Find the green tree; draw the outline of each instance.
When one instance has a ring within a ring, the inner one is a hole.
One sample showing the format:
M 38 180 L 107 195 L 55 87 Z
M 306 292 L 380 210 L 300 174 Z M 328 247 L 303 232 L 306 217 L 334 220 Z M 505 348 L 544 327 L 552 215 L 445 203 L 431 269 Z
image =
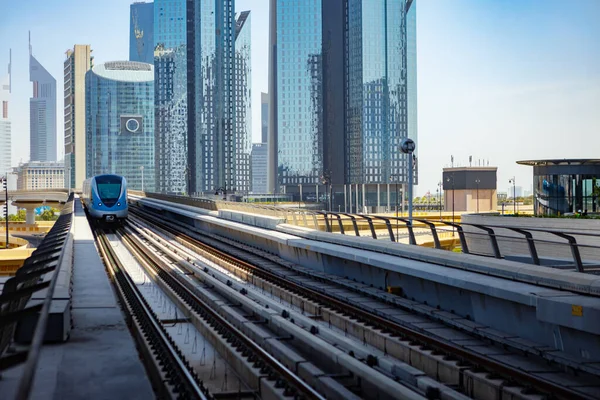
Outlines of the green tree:
M 57 219 L 58 215 L 57 214 L 58 210 L 54 208 L 49 208 L 51 209 L 45 209 L 40 215 L 36 217 L 36 220 L 43 221 L 53 221 Z
M 17 214 L 13 214 L 9 215 L 9 220 L 10 222 L 14 222 L 25 221 L 26 219 L 26 211 L 23 209 L 19 210 L 18 210 Z

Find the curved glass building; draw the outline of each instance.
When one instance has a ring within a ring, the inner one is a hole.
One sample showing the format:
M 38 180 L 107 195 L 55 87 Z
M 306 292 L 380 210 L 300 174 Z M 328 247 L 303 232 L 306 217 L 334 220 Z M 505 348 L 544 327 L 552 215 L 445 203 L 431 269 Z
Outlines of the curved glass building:
M 519 165 L 533 166 L 534 211 L 536 215 L 556 215 L 579 212 L 592 213 L 600 212 L 600 160 L 588 159 L 559 159 L 555 160 L 530 160 L 517 162 Z
M 130 189 L 154 191 L 155 187 L 154 148 L 154 68 L 151 64 L 127 61 L 115 61 L 94 66 L 86 75 L 86 178 L 101 174 L 117 174 L 126 177 Z

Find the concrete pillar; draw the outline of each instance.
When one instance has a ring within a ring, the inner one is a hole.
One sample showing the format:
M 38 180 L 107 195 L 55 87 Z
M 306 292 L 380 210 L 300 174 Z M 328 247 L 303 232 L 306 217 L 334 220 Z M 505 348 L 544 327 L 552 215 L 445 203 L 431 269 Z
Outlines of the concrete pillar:
M 390 183 L 387 183 L 387 211 L 389 212 L 391 211 L 390 196 Z
M 363 182 L 362 187 L 362 211 L 366 213 L 368 211 L 364 208 L 366 208 L 366 189 L 365 191 L 366 186 Z
M 348 212 L 351 213 L 352 213 L 352 206 L 353 208 L 352 199 L 352 184 L 348 184 L 348 191 L 349 197 L 348 195 L 349 201 L 349 208 Z
M 316 202 L 318 203 L 320 201 L 319 196 L 319 185 L 317 184 L 315 185 L 316 189 Z
M 380 185 L 378 182 L 377 187 L 377 207 L 376 212 L 379 213 L 380 211 Z
M 355 197 L 356 209 L 356 213 L 359 213 L 359 184 L 355 184 Z
M 344 184 L 344 212 L 347 212 L 347 186 L 348 185 Z
M 300 202 L 302 202 L 303 197 L 302 184 L 299 184 L 299 190 Z

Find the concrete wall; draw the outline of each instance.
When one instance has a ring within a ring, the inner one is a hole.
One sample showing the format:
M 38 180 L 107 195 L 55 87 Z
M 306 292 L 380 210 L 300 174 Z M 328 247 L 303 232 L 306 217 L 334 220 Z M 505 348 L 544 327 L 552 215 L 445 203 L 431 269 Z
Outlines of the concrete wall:
M 478 191 L 475 189 L 467 189 L 463 190 L 454 190 L 454 201 L 453 198 L 453 191 L 449 190 L 445 191 L 445 196 L 444 203 L 445 211 L 452 211 L 454 202 L 454 210 L 457 212 L 462 211 L 473 212 L 477 212 L 477 204 L 479 201 L 479 212 L 496 211 L 497 209 L 497 191 L 489 189 L 481 189 Z

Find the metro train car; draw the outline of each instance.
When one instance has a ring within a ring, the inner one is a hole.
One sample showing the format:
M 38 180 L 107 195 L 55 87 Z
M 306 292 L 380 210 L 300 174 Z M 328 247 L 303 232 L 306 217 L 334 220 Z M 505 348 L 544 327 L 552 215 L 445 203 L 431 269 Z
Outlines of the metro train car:
M 118 175 L 106 174 L 95 176 L 84 181 L 82 193 L 82 201 L 87 210 L 89 215 L 93 221 L 120 224 L 128 217 L 127 190 L 126 178 Z

